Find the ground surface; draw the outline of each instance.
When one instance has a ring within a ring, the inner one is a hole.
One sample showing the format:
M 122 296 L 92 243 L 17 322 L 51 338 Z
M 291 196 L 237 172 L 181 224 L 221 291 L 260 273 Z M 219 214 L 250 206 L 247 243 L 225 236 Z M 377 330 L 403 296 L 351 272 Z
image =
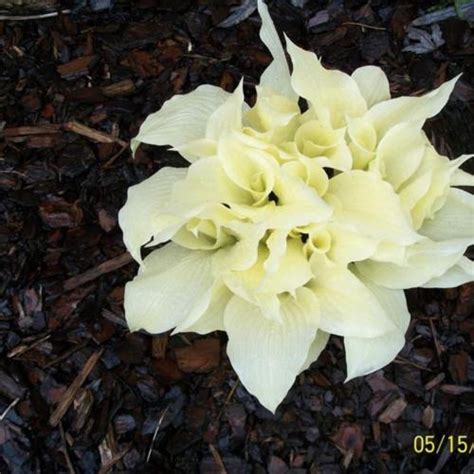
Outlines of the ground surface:
M 344 384 L 345 366 L 341 339 L 333 338 L 317 363 L 300 377 L 274 417 L 241 388 L 226 356 L 224 334 L 152 337 L 127 331 L 122 314 L 123 286 L 138 270 L 125 252 L 116 214 L 124 202 L 127 188 L 167 164 L 186 166 L 174 153 L 143 146 L 133 162 L 126 145 L 146 115 L 159 108 L 168 97 L 208 82 L 232 90 L 244 74 L 248 96 L 270 57 L 258 39 L 259 20 L 255 15 L 229 28 L 217 27 L 229 14 L 233 1 L 139 0 L 131 7 L 120 1 L 109 11 L 93 12 L 87 7 L 58 18 L 22 22 L 0 21 L 0 125 L 3 129 L 0 166 L 0 472 L 5 473 L 107 472 L 300 473 L 379 472 L 472 473 L 474 456 L 456 454 L 446 442 L 433 454 L 416 454 L 412 448 L 415 434 L 469 436 L 473 441 L 474 394 L 473 390 L 474 286 L 445 290 L 412 290 L 407 293 L 413 318 L 402 355 L 382 372 Z M 428 53 L 402 51 L 409 22 L 441 4 L 436 2 L 340 1 L 309 1 L 303 9 L 292 6 L 288 0 L 273 1 L 270 9 L 278 26 L 301 45 L 321 53 L 326 64 L 350 72 L 360 64 L 380 64 L 391 78 L 394 94 L 420 93 L 463 71 L 464 75 L 447 109 L 427 127 L 439 150 L 451 156 L 474 151 L 474 37 L 467 22 L 454 18 L 439 23 L 445 44 Z

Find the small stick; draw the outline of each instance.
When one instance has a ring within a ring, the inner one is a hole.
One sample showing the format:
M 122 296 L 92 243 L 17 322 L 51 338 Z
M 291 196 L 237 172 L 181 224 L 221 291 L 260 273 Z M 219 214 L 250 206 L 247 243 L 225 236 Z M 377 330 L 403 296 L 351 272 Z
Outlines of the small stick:
M 225 466 L 221 457 L 218 451 L 212 443 L 210 445 L 209 443 L 209 448 L 213 457 L 218 465 L 220 472 L 220 474 L 227 474 L 227 472 Z
M 132 257 L 127 251 L 102 263 L 95 267 L 68 279 L 64 283 L 64 289 L 68 291 L 72 290 L 88 282 L 96 279 L 104 274 L 114 271 L 134 261 Z
M 58 16 L 60 14 L 66 15 L 71 13 L 71 10 L 66 9 L 66 10 L 59 11 L 41 14 L 31 15 L 17 15 L 19 16 L 0 15 L 0 21 L 20 21 L 35 20 L 51 18 Z
M 68 451 L 66 439 L 62 423 L 60 421 L 59 426 L 59 428 L 61 437 L 63 444 L 63 451 L 70 474 L 75 474 L 75 471 Z
M 43 365 L 43 369 L 46 369 L 68 358 L 74 353 L 83 348 L 88 344 L 88 341 L 86 341 L 68 350 L 67 351 L 48 363 L 44 366 Z
M 51 426 L 56 427 L 59 423 L 70 407 L 79 389 L 92 371 L 100 359 L 104 350 L 103 348 L 98 351 L 93 353 L 89 358 L 80 372 L 66 391 L 58 405 L 50 417 L 49 422 Z
M 83 124 L 81 124 L 75 121 L 69 121 L 71 122 L 66 122 L 63 126 L 64 129 L 87 137 L 97 141 L 101 143 L 117 143 L 123 147 L 127 147 L 128 143 L 122 140 L 111 135 L 91 128 Z
M 60 132 L 60 126 L 52 124 L 51 125 L 35 126 L 22 126 L 5 128 L 1 133 L 7 138 L 12 137 L 49 134 L 56 134 Z
M 147 464 L 150 460 L 152 454 L 154 442 L 155 442 L 157 435 L 163 421 L 164 417 L 169 409 L 170 405 L 168 405 L 163 412 L 160 417 L 153 435 L 152 440 L 147 454 L 146 461 Z
M 362 28 L 372 29 L 375 30 L 382 31 L 386 31 L 387 29 L 388 28 L 374 26 L 362 23 L 357 22 L 353 22 L 349 21 L 350 22 L 345 22 L 341 24 L 343 25 L 358 26 Z
M 51 338 L 50 334 L 47 335 L 35 341 L 30 345 L 27 345 L 23 343 L 20 343 L 20 345 L 16 346 L 7 353 L 7 357 L 10 358 L 17 357 L 25 353 L 40 344 Z
M 105 474 L 110 471 L 110 469 L 122 459 L 130 450 L 132 446 L 132 443 L 129 443 L 122 451 L 117 454 L 107 463 L 98 471 L 98 474 Z
M 5 410 L 0 416 L 0 422 L 4 420 L 8 414 L 17 404 L 21 399 L 20 398 L 16 398 Z

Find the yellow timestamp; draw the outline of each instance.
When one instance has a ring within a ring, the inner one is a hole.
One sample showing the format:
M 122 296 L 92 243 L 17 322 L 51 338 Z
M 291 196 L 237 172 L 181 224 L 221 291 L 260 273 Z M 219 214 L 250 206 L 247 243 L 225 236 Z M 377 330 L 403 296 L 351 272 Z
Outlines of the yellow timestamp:
M 444 434 L 438 437 L 434 435 L 418 435 L 413 438 L 413 449 L 416 454 L 439 454 L 443 449 L 447 449 L 448 452 L 452 454 L 458 453 L 459 454 L 474 454 L 474 441 L 470 441 L 468 435 L 448 435 Z

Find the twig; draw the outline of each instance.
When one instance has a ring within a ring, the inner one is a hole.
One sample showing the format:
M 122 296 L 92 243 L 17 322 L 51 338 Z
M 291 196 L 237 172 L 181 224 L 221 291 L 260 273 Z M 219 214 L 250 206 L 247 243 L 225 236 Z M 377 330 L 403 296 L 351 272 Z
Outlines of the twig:
M 212 443 L 209 446 L 210 451 L 216 462 L 219 468 L 220 472 L 220 474 L 227 474 L 227 472 L 225 466 L 221 457 L 218 451 Z
M 65 130 L 79 134 L 87 137 L 97 141 L 101 143 L 117 143 L 123 147 L 127 147 L 128 143 L 118 138 L 111 135 L 91 128 L 83 124 L 81 124 L 75 121 L 67 122 L 62 126 Z
M 150 460 L 152 454 L 154 443 L 156 439 L 159 430 L 163 421 L 164 417 L 168 410 L 170 406 L 169 404 L 165 409 L 161 415 L 159 419 L 153 435 L 147 455 L 146 460 L 147 464 Z
M 126 151 L 128 147 L 128 144 L 124 145 L 126 146 L 122 146 L 122 148 L 107 161 L 103 166 L 104 169 L 106 169 L 110 167 L 115 161 L 118 157 L 122 155 L 124 151 Z
M 62 423 L 60 421 L 59 426 L 59 428 L 61 437 L 63 444 L 63 451 L 66 461 L 68 468 L 70 474 L 75 474 L 75 471 L 68 451 L 66 439 Z
M 83 348 L 88 344 L 88 341 L 86 341 L 68 350 L 64 353 L 48 363 L 44 366 L 43 365 L 43 369 L 46 369 L 68 358 L 74 353 Z
M 126 252 L 104 262 L 93 268 L 88 270 L 83 273 L 67 279 L 64 283 L 64 289 L 68 291 L 72 290 L 107 273 L 114 271 L 132 262 L 133 260 L 132 256 L 127 252 Z
M 41 14 L 31 15 L 17 15 L 19 16 L 13 15 L 12 16 L 6 15 L 0 15 L 0 21 L 20 21 L 35 20 L 51 18 L 58 16 L 60 14 L 65 15 L 71 13 L 71 10 L 67 9 L 65 10 L 59 11 Z
M 343 22 L 342 25 L 357 26 L 364 28 L 376 30 L 381 31 L 386 31 L 387 29 L 383 27 L 379 27 L 366 24 L 357 22 L 353 22 L 349 21 L 350 22 Z
M 431 330 L 437 355 L 438 363 L 440 368 L 442 367 L 441 356 L 442 352 L 442 348 L 440 344 L 438 339 L 436 330 L 432 319 L 429 320 Z
M 0 421 L 3 421 L 11 410 L 12 409 L 14 408 L 21 399 L 19 398 L 14 399 L 10 404 L 0 416 Z
M 71 405 L 79 389 L 92 371 L 100 359 L 104 350 L 103 348 L 98 351 L 93 353 L 89 358 L 80 372 L 66 391 L 58 405 L 50 417 L 49 422 L 51 426 L 56 427 L 60 422 L 62 418 L 66 413 Z
M 404 358 L 400 356 L 396 356 L 398 357 L 394 360 L 394 363 L 396 363 L 404 365 L 410 365 L 419 369 L 422 370 L 429 372 L 433 372 L 433 370 L 416 363 Z
M 28 345 L 24 344 L 26 343 L 22 343 L 17 346 L 16 346 L 7 353 L 7 357 L 10 358 L 16 357 L 21 355 L 32 349 L 38 345 L 42 343 L 51 338 L 50 334 L 47 335 L 35 341 L 32 344 Z
M 105 474 L 117 463 L 129 452 L 132 446 L 132 443 L 129 443 L 123 450 L 114 456 L 113 456 L 111 460 L 103 466 L 101 468 L 98 472 L 98 474 Z

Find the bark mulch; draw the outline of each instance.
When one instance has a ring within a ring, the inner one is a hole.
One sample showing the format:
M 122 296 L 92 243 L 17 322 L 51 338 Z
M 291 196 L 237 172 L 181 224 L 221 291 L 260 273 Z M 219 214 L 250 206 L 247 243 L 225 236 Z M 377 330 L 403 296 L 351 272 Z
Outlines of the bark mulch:
M 251 98 L 260 73 L 271 59 L 258 38 L 259 20 L 255 14 L 244 20 L 251 1 L 229 19 L 235 0 L 140 0 L 132 1 L 48 2 L 54 12 L 64 7 L 68 12 L 49 18 L 15 21 L 4 17 L 26 13 L 14 8 L 18 2 L 0 2 L 0 192 L 0 473 L 98 473 L 114 472 L 291 473 L 472 473 L 474 456 L 460 453 L 446 442 L 438 443 L 444 436 L 467 436 L 471 444 L 474 438 L 473 284 L 446 290 L 409 290 L 408 299 L 413 318 L 402 354 L 382 371 L 344 384 L 345 366 L 342 340 L 334 336 L 318 362 L 301 375 L 274 417 L 259 405 L 239 383 L 227 359 L 225 334 L 157 336 L 128 332 L 123 315 L 123 288 L 138 270 L 123 246 L 116 214 L 125 201 L 127 188 L 166 165 L 186 166 L 186 162 L 167 150 L 142 146 L 133 161 L 127 145 L 146 115 L 158 109 L 167 98 L 208 82 L 232 91 L 244 74 L 246 94 Z M 274 0 L 270 9 L 278 27 L 301 45 L 321 54 L 326 65 L 350 72 L 362 64 L 380 64 L 390 77 L 393 95 L 421 93 L 460 73 L 465 72 L 446 110 L 426 127 L 438 150 L 451 156 L 474 151 L 474 35 L 469 23 L 455 16 L 421 28 L 426 34 L 406 33 L 412 20 L 445 7 L 451 2 Z M 435 435 L 437 453 L 416 453 L 413 444 L 416 435 Z M 45 8 L 28 12 L 35 15 L 51 12 Z

